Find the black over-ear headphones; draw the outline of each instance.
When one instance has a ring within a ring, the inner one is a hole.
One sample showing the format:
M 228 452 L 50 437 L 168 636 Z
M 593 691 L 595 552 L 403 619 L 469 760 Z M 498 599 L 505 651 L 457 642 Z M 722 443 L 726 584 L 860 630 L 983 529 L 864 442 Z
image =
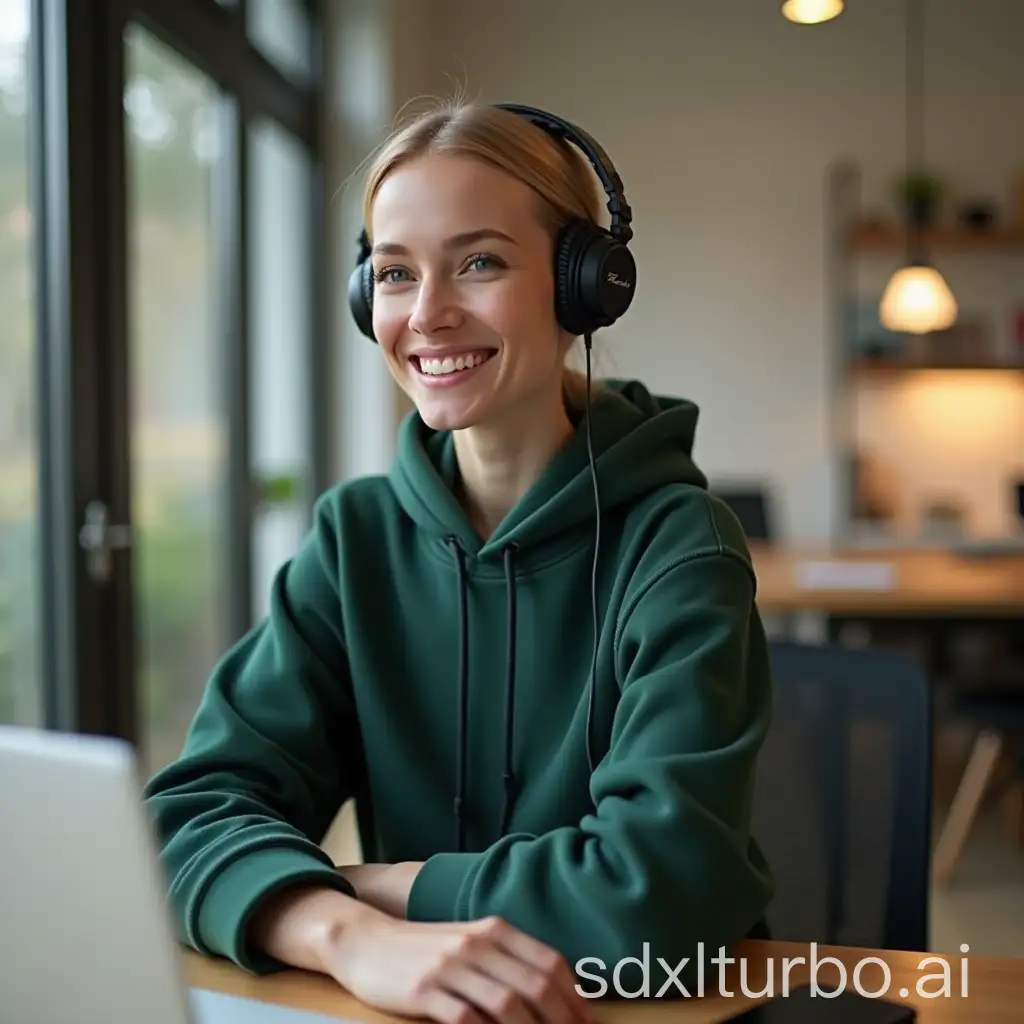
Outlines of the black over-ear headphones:
M 561 327 L 573 335 L 589 336 L 597 329 L 610 326 L 626 312 L 635 294 L 636 265 L 628 244 L 632 237 L 631 210 L 626 200 L 623 184 L 607 154 L 588 133 L 559 117 L 536 108 L 513 104 L 496 104 L 498 108 L 521 116 L 550 134 L 573 144 L 588 158 L 608 197 L 607 207 L 611 217 L 609 230 L 587 220 L 573 220 L 562 229 L 557 240 L 555 256 L 556 317 Z M 361 332 L 374 341 L 372 317 L 374 283 L 369 241 L 365 229 L 360 234 L 357 264 L 350 277 L 348 291 L 350 310 Z

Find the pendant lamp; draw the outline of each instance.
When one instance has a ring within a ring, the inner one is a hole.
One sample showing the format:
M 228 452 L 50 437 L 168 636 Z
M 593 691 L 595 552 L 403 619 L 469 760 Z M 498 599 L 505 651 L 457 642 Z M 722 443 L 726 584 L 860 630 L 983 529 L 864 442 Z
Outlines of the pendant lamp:
M 785 0 L 781 7 L 781 12 L 788 20 L 800 24 L 817 24 L 831 20 L 844 11 L 844 0 Z
M 887 329 L 898 332 L 922 334 L 949 328 L 956 322 L 958 311 L 957 303 L 943 275 L 926 259 L 922 218 L 908 210 L 908 256 L 906 265 L 895 272 L 885 288 L 880 306 L 880 320 Z M 922 57 L 923 33 L 921 0 L 906 0 L 906 157 L 908 175 L 923 166 L 923 70 Z

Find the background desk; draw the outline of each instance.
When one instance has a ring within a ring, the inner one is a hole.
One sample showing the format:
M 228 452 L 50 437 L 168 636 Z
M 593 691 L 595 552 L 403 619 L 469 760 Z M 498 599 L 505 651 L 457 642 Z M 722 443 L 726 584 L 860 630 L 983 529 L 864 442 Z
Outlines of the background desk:
M 919 980 L 942 969 L 933 963 L 919 967 L 926 954 L 859 949 L 820 947 L 816 957 L 835 956 L 846 966 L 848 980 L 859 960 L 876 955 L 888 965 L 891 973 L 890 993 L 906 988 L 910 993 L 906 1000 L 918 1008 L 918 1024 L 1018 1024 L 1024 1005 L 1024 958 L 968 958 L 968 997 L 961 998 L 959 957 L 950 959 L 952 998 L 923 998 L 916 994 Z M 395 1024 L 402 1019 L 381 1014 L 354 999 L 328 978 L 296 971 L 255 979 L 224 961 L 211 961 L 187 951 L 185 961 L 188 982 L 193 986 L 288 1006 L 380 1024 Z M 595 1016 L 608 1024 L 718 1024 L 754 1002 L 740 995 L 738 972 L 734 965 L 726 987 L 736 995 L 732 998 L 719 997 L 717 977 L 709 976 L 705 998 L 687 1000 L 594 1002 Z M 751 990 L 763 989 L 769 962 L 774 958 L 776 991 L 781 985 L 781 965 L 784 957 L 809 957 L 808 946 L 787 943 L 750 941 L 737 948 L 736 955 L 745 957 L 748 965 L 746 985 Z M 867 965 L 861 976 L 861 985 L 869 991 L 878 987 L 882 974 L 878 965 Z M 825 964 L 818 972 L 819 985 L 833 987 L 839 973 Z M 795 967 L 789 975 L 791 987 L 808 978 L 807 967 Z M 655 974 L 652 980 L 652 996 L 664 981 Z M 924 990 L 933 990 L 936 982 L 927 982 Z
M 848 617 L 893 617 L 1024 618 L 1024 554 L 1014 554 L 967 557 L 942 549 L 901 549 L 820 551 L 756 546 L 752 550 L 758 582 L 758 604 L 763 612 L 813 611 Z M 811 563 L 828 565 L 838 578 L 844 566 L 870 563 L 888 567 L 892 580 L 881 586 L 852 587 L 837 579 L 834 584 L 810 586 L 801 583 L 801 575 Z

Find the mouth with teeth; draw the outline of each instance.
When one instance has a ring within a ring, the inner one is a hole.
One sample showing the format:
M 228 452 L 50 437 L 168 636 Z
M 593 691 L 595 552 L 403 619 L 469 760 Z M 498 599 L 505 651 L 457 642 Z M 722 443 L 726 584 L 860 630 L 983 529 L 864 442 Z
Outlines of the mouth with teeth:
M 451 356 L 438 357 L 414 356 L 410 357 L 410 361 L 422 379 L 429 384 L 453 383 L 464 379 L 476 371 L 496 354 L 496 350 L 480 350 Z

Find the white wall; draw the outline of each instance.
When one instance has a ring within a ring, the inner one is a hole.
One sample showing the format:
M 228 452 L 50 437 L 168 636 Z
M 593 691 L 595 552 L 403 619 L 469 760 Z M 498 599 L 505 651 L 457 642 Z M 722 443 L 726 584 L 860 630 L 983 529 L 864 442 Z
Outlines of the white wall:
M 549 107 L 581 123 L 601 140 L 618 164 L 634 209 L 640 278 L 636 302 L 625 321 L 605 334 L 599 372 L 638 376 L 695 399 L 702 407 L 696 454 L 712 476 L 767 477 L 779 491 L 782 532 L 793 539 L 827 538 L 833 513 L 834 446 L 829 442 L 829 321 L 826 284 L 825 175 L 834 160 L 854 157 L 866 167 L 868 200 L 883 199 L 904 155 L 902 5 L 893 0 L 852 0 L 845 15 L 827 26 L 797 27 L 783 20 L 773 0 L 518 0 L 514 3 L 481 3 L 477 0 L 423 0 L 400 26 L 406 78 L 397 83 L 392 102 L 459 84 L 485 100 L 513 99 Z M 1024 167 L 1024 4 L 1017 0 L 931 0 L 927 8 L 928 154 L 956 186 L 1007 196 L 1011 166 Z M 935 448 L 935 419 L 900 415 L 900 388 L 872 396 L 877 423 L 899 422 L 900 466 L 935 469 L 957 480 L 973 453 Z M 1020 418 L 1008 417 L 979 435 L 997 472 L 1024 449 Z M 997 527 L 998 489 L 988 474 L 976 522 Z M 1024 406 L 1024 390 L 1008 391 L 1005 381 L 995 384 L 1004 407 Z

